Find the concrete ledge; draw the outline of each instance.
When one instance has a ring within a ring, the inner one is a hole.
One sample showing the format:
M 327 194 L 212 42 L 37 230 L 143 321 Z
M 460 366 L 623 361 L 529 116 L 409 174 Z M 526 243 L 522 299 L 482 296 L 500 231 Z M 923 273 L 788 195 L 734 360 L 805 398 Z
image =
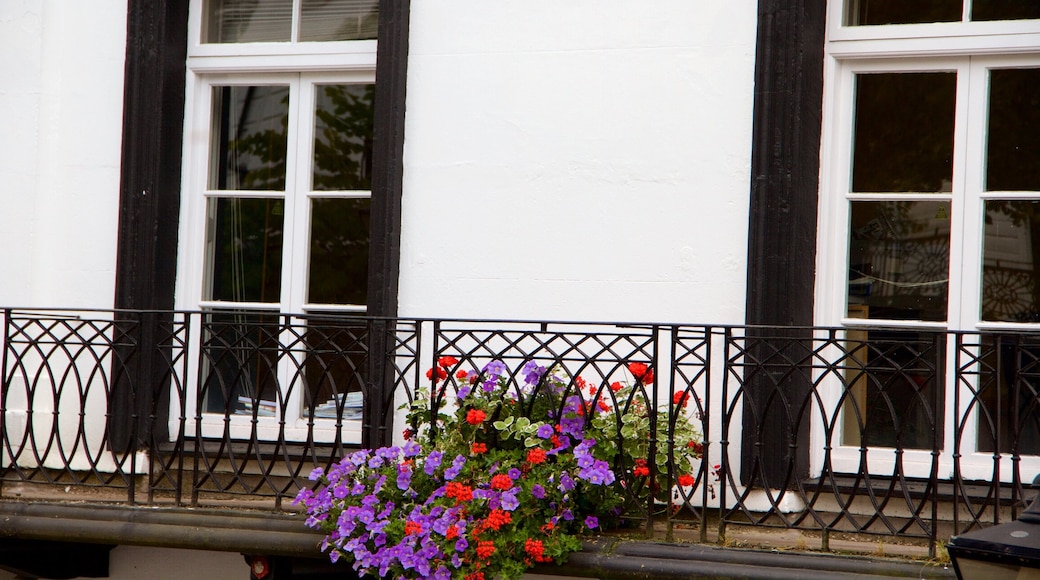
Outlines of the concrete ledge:
M 305 527 L 302 516 L 258 511 L 139 507 L 98 504 L 66 504 L 19 502 L 0 502 L 0 538 L 8 538 L 211 550 L 313 559 L 334 568 L 318 551 L 321 535 Z M 771 551 L 725 548 L 695 544 L 675 544 L 617 538 L 606 536 L 586 542 L 582 551 L 571 555 L 567 565 L 536 567 L 535 573 L 559 576 L 629 579 L 671 578 L 738 578 L 803 580 L 823 576 L 837 580 L 862 580 L 884 578 L 954 578 L 952 568 L 917 562 L 788 551 Z

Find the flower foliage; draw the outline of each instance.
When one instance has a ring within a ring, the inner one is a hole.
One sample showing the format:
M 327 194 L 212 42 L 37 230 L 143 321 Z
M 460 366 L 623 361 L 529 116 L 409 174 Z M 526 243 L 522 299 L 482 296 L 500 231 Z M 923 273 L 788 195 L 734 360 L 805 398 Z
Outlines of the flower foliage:
M 630 369 L 636 385 L 598 389 L 530 361 L 514 376 L 501 361 L 492 361 L 479 370 L 461 370 L 455 357 L 442 357 L 427 375 L 432 389 L 419 391 L 408 409 L 409 424 L 403 445 L 353 452 L 325 470 L 318 468 L 311 475 L 318 487 L 301 490 L 295 501 L 306 505 L 308 525 L 326 533 L 322 546 L 334 561 L 345 557 L 359 573 L 388 578 L 426 578 L 484 580 L 516 578 L 536 563 L 562 562 L 580 546 L 579 536 L 615 520 L 634 491 L 655 489 L 639 477 L 639 465 L 646 467 L 644 441 L 630 450 L 620 443 L 649 426 L 651 416 L 645 404 L 622 400 L 653 380 L 653 372 L 646 364 Z M 700 440 L 687 418 L 676 422 L 674 410 L 663 410 L 664 418 L 680 425 L 675 465 L 679 484 L 693 485 L 692 462 L 701 454 L 686 443 Z M 663 470 L 668 473 L 666 449 Z M 616 481 L 618 474 L 631 480 Z

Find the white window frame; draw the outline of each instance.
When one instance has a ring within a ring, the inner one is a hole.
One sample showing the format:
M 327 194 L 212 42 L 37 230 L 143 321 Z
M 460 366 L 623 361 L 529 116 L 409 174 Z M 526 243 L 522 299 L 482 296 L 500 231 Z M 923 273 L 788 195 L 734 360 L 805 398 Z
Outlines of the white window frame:
M 371 191 L 311 191 L 311 171 L 315 84 L 371 84 L 375 82 L 376 40 L 329 42 L 237 43 L 218 44 L 201 42 L 203 0 L 192 0 L 189 7 L 188 46 L 182 185 L 182 195 L 175 304 L 178 309 L 220 312 L 234 308 L 275 315 L 290 313 L 364 313 L 365 305 L 314 304 L 306 302 L 310 217 L 310 202 L 316 198 L 371 198 Z M 212 87 L 231 85 L 286 85 L 290 86 L 286 192 L 239 191 L 232 197 L 285 199 L 281 293 L 278 302 L 264 303 L 215 301 L 204 300 L 207 205 L 209 197 L 230 197 L 208 190 Z M 361 440 L 361 420 L 345 420 L 338 436 L 334 419 L 314 418 L 303 417 L 302 393 L 297 387 L 286 402 L 285 409 L 299 411 L 293 416 L 258 417 L 255 432 L 251 415 L 232 415 L 225 424 L 225 414 L 202 414 L 201 436 L 269 440 L 306 440 L 358 444 Z M 195 399 L 199 370 L 194 360 L 185 379 L 187 417 L 195 417 L 200 402 Z M 178 432 L 179 401 L 171 401 L 170 432 Z M 287 384 L 293 370 L 283 363 L 277 373 L 280 385 Z M 195 324 L 189 344 L 202 344 L 201 330 Z M 293 39 L 296 35 L 299 6 L 294 11 Z M 294 325 L 305 321 L 293 318 Z
M 980 316 L 983 204 L 985 199 L 1038 198 L 1038 194 L 983 193 L 988 68 L 1040 67 L 1040 21 L 966 22 L 971 2 L 965 2 L 964 22 L 873 26 L 842 26 L 844 2 L 829 3 L 825 50 L 823 128 L 822 132 L 815 315 L 816 324 L 854 329 L 881 323 L 890 328 L 953 330 L 1037 329 L 1037 324 L 981 322 Z M 850 194 L 855 74 L 878 72 L 926 72 L 957 71 L 954 138 L 953 185 L 950 193 L 908 194 Z M 897 200 L 902 199 L 949 201 L 951 225 L 949 302 L 946 322 L 858 320 L 847 316 L 848 230 L 850 200 Z M 954 340 L 947 344 L 944 424 L 939 477 L 950 477 L 953 473 L 954 418 L 951 413 L 956 389 L 969 387 L 955 384 Z M 993 453 L 976 450 L 976 417 L 969 416 L 961 441 L 960 471 L 965 478 L 987 478 L 993 475 Z M 832 440 L 831 469 L 852 474 L 861 470 L 859 445 L 844 445 Z M 904 450 L 900 467 L 905 476 L 929 476 L 932 465 L 931 450 Z M 894 473 L 897 457 L 893 449 L 872 447 L 867 457 L 871 474 Z M 811 468 L 815 474 L 822 469 L 827 436 L 819 424 L 812 427 Z M 830 409 L 836 408 L 843 388 L 835 383 L 823 389 L 824 398 Z M 1020 468 L 1026 472 L 1040 471 L 1040 457 L 1022 456 Z M 1003 457 L 1001 474 L 1010 478 L 1013 472 L 1010 457 Z M 844 420 L 841 416 L 835 433 L 840 433 Z

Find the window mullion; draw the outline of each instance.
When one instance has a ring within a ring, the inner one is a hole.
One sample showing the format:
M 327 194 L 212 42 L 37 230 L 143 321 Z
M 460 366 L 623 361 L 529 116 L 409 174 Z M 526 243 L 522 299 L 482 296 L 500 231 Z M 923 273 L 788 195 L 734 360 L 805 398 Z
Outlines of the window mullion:
M 976 88 L 974 67 L 970 66 L 970 60 L 966 58 L 958 68 L 957 99 L 955 119 L 952 198 L 950 216 L 951 221 L 950 262 L 949 306 L 948 322 L 951 329 L 972 328 L 978 319 L 978 295 L 980 270 L 981 238 L 979 188 L 973 184 L 982 182 L 978 179 L 979 166 L 978 143 L 981 132 L 980 110 L 975 102 L 980 92 Z

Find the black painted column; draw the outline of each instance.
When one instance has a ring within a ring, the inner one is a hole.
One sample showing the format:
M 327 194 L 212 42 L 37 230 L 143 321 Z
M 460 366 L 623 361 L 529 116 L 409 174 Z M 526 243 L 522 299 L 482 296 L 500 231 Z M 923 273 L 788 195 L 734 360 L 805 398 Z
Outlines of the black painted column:
M 179 209 L 187 39 L 187 0 L 129 0 L 124 88 L 124 108 L 115 303 L 116 308 L 142 310 L 167 310 L 173 309 Z M 141 323 L 126 338 L 142 346 L 117 362 L 109 422 L 110 442 L 115 450 L 142 445 L 150 438 L 152 427 L 165 429 L 166 420 L 152 416 L 167 412 L 162 400 L 168 372 L 163 371 L 158 348 L 160 326 L 167 326 L 169 314 L 162 317 L 125 314 L 121 318 Z
M 790 327 L 780 332 L 748 330 L 752 355 L 761 360 L 799 360 L 811 333 L 805 328 L 813 323 L 818 193 L 826 0 L 760 0 L 756 57 L 746 321 L 748 325 L 772 325 Z M 812 386 L 803 374 L 781 375 L 783 364 L 774 375 L 767 366 L 746 377 L 741 480 L 748 483 L 782 488 L 808 473 L 808 418 L 790 414 L 781 407 L 804 404 Z
M 372 204 L 367 311 L 370 316 L 393 317 L 397 315 L 405 112 L 409 31 L 410 0 L 380 0 L 374 118 Z M 388 321 L 377 320 L 370 324 L 370 351 L 362 442 L 366 448 L 389 443 L 394 408 L 393 395 L 393 367 L 389 358 L 393 349 L 393 325 Z

